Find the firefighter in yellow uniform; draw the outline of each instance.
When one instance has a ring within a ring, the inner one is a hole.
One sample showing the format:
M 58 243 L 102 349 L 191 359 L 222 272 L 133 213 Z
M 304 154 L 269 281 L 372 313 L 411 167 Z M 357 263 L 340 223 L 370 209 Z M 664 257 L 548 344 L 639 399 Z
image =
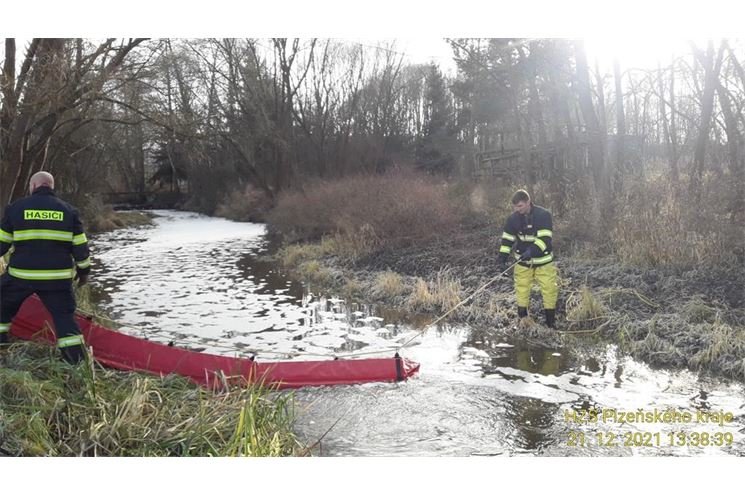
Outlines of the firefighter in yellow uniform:
M 535 280 L 541 289 L 546 326 L 551 328 L 555 328 L 555 312 L 558 296 L 557 272 L 554 262 L 552 247 L 552 218 L 550 212 L 544 208 L 533 204 L 528 193 L 524 190 L 518 190 L 512 197 L 513 213 L 508 217 L 503 231 L 499 253 L 499 262 L 504 271 L 511 253 L 517 262 L 514 268 L 514 279 L 519 318 L 527 318 L 531 288 Z

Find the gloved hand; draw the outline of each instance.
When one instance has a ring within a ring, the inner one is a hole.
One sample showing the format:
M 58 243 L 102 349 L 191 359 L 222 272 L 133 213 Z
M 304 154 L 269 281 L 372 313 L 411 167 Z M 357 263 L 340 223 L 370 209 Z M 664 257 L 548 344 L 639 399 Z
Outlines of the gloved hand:
M 520 255 L 520 260 L 523 261 L 528 261 L 533 258 L 532 251 L 532 247 L 529 247 L 527 250 Z
M 77 272 L 75 278 L 75 279 L 78 283 L 78 287 L 85 285 L 88 281 L 89 273 L 85 273 Z

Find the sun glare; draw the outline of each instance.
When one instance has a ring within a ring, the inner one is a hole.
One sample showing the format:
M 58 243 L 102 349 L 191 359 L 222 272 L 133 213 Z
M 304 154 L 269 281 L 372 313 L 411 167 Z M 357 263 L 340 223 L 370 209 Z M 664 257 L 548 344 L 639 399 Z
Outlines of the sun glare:
M 636 67 L 648 69 L 656 67 L 658 62 L 663 65 L 669 64 L 674 57 L 689 53 L 691 42 L 702 48 L 706 46 L 707 40 L 694 38 L 690 39 L 667 37 L 648 38 L 620 37 L 613 38 L 607 37 L 603 38 L 585 38 L 585 45 L 589 63 L 594 64 L 596 59 L 601 66 L 611 66 L 616 57 L 623 68 Z

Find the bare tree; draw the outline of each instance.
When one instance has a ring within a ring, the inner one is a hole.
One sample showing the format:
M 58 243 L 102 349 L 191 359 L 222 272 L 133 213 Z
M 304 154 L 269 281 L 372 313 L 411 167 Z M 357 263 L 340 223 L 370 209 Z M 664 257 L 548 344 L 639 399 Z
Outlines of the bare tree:
M 658 65 L 658 95 L 660 110 L 659 112 L 661 117 L 664 135 L 664 140 L 667 146 L 667 151 L 674 189 L 676 192 L 680 182 L 678 166 L 678 152 L 677 133 L 675 125 L 675 60 L 670 67 L 670 78 L 669 97 L 665 99 L 665 91 L 663 71 L 661 65 Z M 668 113 L 666 108 L 670 106 L 670 118 L 667 117 Z
M 704 69 L 704 85 L 701 98 L 701 115 L 695 149 L 694 159 L 692 163 L 689 181 L 689 192 L 697 203 L 701 200 L 701 183 L 703 176 L 705 163 L 706 147 L 709 140 L 709 136 L 714 105 L 714 97 L 718 84 L 718 76 L 721 68 L 724 46 L 721 45 L 715 56 L 714 44 L 711 40 L 707 46 L 707 50 L 704 54 L 699 48 L 691 44 L 695 57 Z
M 622 170 L 624 163 L 624 155 L 626 128 L 624 107 L 622 81 L 622 77 L 619 60 L 615 57 L 613 65 L 616 99 L 616 144 L 615 149 L 616 155 L 615 159 L 616 175 Z
M 145 39 L 130 39 L 117 44 L 115 39 L 108 39 L 90 50 L 85 49 L 83 40 L 74 40 L 34 38 L 26 51 L 20 72 L 16 74 L 16 47 L 14 39 L 8 38 L 5 42 L 5 60 L 0 80 L 3 97 L 0 124 L 0 174 L 5 178 L 0 185 L 0 202 L 5 203 L 22 195 L 31 174 L 39 170 L 51 167 L 47 160 L 51 139 L 70 126 L 77 127 L 85 125 L 86 121 L 80 116 L 105 90 L 105 85 L 122 66 L 129 53 Z
M 583 42 L 579 41 L 574 43 L 574 52 L 576 63 L 577 93 L 579 104 L 587 131 L 590 159 L 596 185 L 599 185 L 606 199 L 610 200 L 609 178 L 604 159 L 605 137 L 601 132 L 599 121 L 592 100 L 592 92 L 589 78 L 589 74 Z

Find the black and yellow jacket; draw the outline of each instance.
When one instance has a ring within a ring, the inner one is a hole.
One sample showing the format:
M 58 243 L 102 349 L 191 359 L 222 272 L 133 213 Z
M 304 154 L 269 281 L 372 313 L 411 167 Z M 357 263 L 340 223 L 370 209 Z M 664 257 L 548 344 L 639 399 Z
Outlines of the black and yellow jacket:
M 76 270 L 82 274 L 90 271 L 90 263 L 88 243 L 77 211 L 71 206 L 57 197 L 52 189 L 47 187 L 41 187 L 36 189 L 32 195 L 18 200 L 7 207 L 0 225 L 0 257 L 14 246 L 8 265 L 8 275 L 26 281 L 37 288 L 52 289 L 66 286 L 70 284 Z
M 529 250 L 530 260 L 520 262 L 519 264 L 527 267 L 531 266 L 535 267 L 547 264 L 553 261 L 552 242 L 552 218 L 549 211 L 539 206 L 531 204 L 531 210 L 526 216 L 515 212 L 508 217 L 503 231 L 499 253 L 500 259 L 503 263 L 514 249 L 515 260 L 520 259 L 521 255 Z

